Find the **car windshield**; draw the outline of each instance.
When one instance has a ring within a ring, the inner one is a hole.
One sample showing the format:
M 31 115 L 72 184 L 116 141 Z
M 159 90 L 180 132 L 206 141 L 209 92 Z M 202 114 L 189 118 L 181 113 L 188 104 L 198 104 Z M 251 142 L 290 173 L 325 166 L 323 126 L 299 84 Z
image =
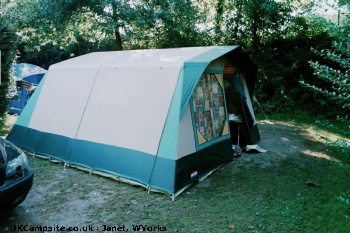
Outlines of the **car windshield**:
M 17 157 L 21 154 L 21 151 L 14 145 L 8 141 L 2 138 L 0 138 L 0 146 L 2 146 L 6 152 L 7 156 L 7 161 L 9 161 Z

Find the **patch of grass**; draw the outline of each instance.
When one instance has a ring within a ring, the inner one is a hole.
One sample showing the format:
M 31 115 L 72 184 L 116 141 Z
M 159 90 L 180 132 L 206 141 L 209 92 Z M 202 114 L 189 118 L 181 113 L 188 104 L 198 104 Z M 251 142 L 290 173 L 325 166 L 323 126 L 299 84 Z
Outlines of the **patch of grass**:
M 287 114 L 272 114 L 268 116 L 269 120 L 274 121 L 278 121 L 289 122 L 306 127 L 311 127 L 315 131 L 315 135 L 325 144 L 325 148 L 332 157 L 339 161 L 343 164 L 350 166 L 350 119 L 342 118 L 339 117 L 335 119 L 328 119 L 322 116 L 323 115 L 314 116 L 307 112 L 302 112 L 298 111 L 298 112 Z M 263 114 L 259 113 L 256 118 L 262 120 L 267 118 Z
M 274 114 L 270 114 L 267 116 L 270 120 L 274 120 L 286 122 L 291 122 L 308 126 L 313 126 L 321 130 L 338 135 L 341 137 L 350 138 L 350 119 L 337 118 L 335 119 L 328 119 L 321 115 L 314 116 L 307 112 L 302 112 L 299 111 L 286 114 L 276 113 Z M 256 118 L 262 120 L 266 119 L 265 115 L 258 112 L 256 115 Z
M 92 225 L 96 226 L 104 224 L 111 225 L 127 225 L 131 233 L 133 224 L 146 224 L 150 226 L 166 226 L 167 232 L 295 232 L 319 233 L 326 232 L 346 232 L 350 227 L 350 206 L 346 200 L 350 198 L 350 190 L 349 185 L 350 170 L 344 167 L 340 167 L 328 160 L 297 154 L 281 161 L 275 166 L 262 167 L 257 163 L 250 163 L 246 166 L 247 162 L 238 159 L 217 171 L 205 181 L 210 183 L 206 185 L 194 185 L 173 202 L 165 195 L 153 193 L 149 194 L 142 188 L 121 183 L 74 169 L 62 170 L 64 165 L 54 164 L 44 161 L 49 165 L 43 166 L 42 160 L 38 158 L 30 158 L 30 162 L 38 172 L 38 183 L 45 179 L 43 175 L 50 169 L 56 176 L 57 180 L 50 180 L 52 190 L 60 190 L 60 193 L 54 196 L 54 201 L 50 199 L 51 194 L 44 196 L 42 203 L 50 203 L 49 208 L 57 211 L 71 201 L 73 206 L 77 205 L 76 199 L 87 202 L 86 206 L 79 206 L 80 214 L 88 216 Z M 100 191 L 105 201 L 97 202 L 89 193 Z M 65 195 L 64 190 L 73 188 L 75 190 Z M 243 156 L 259 156 L 259 154 L 251 154 Z M 316 185 L 309 187 L 308 182 Z M 64 176 L 60 175 L 63 170 Z M 47 168 L 45 173 L 43 168 Z
M 188 232 L 316 232 L 345 232 L 350 229 L 349 206 L 339 199 L 340 194 L 349 192 L 348 184 L 350 173 L 348 169 L 341 169 L 326 161 L 317 162 L 308 157 L 301 158 L 308 166 L 301 166 L 291 158 L 287 159 L 278 167 L 261 168 L 257 166 L 235 173 L 235 164 L 230 164 L 231 172 L 227 169 L 215 173 L 212 178 L 212 182 L 220 184 L 218 188 L 197 189 L 196 187 L 190 190 L 191 194 L 181 198 L 174 203 L 181 212 L 180 216 L 173 216 L 178 219 L 168 224 L 171 228 L 181 225 Z M 230 183 L 232 178 L 223 174 L 230 173 L 234 178 L 234 185 L 221 185 Z M 317 187 L 307 186 L 308 182 L 316 183 Z M 192 195 L 200 199 L 193 201 Z

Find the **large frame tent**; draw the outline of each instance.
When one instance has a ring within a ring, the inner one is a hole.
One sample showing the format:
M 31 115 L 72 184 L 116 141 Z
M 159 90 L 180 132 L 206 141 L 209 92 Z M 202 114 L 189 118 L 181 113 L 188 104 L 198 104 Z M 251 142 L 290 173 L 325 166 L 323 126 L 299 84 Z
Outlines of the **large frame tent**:
M 257 67 L 239 46 L 214 46 L 186 48 L 138 50 L 91 53 L 64 61 L 51 66 L 7 137 L 10 141 L 31 152 L 59 160 L 71 166 L 77 166 L 99 174 L 107 174 L 114 178 L 139 184 L 151 190 L 169 193 L 174 198 L 191 184 L 205 177 L 213 171 L 232 160 L 232 129 L 230 131 L 228 106 L 232 105 L 236 115 L 243 115 L 241 135 L 241 146 L 257 143 L 260 139 L 250 101 L 256 77 Z M 233 83 L 233 100 L 228 104 L 226 83 Z

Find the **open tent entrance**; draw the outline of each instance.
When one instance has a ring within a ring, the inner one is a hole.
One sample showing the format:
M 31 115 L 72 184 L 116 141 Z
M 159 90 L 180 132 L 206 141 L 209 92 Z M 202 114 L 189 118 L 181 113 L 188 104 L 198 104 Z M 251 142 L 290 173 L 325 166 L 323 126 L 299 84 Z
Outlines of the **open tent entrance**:
M 238 106 L 239 108 L 239 97 L 234 85 L 234 81 L 235 71 L 234 67 L 230 64 L 226 64 L 224 68 L 224 82 L 225 94 L 227 109 L 228 114 L 233 114 L 237 116 L 238 116 L 239 111 Z
M 238 78 L 234 68 L 231 64 L 226 64 L 224 68 L 224 84 L 225 92 L 226 106 L 227 112 L 229 116 L 229 121 L 231 140 L 233 150 L 237 152 L 240 147 L 240 140 L 241 122 L 242 118 L 240 113 L 241 111 L 239 101 L 239 95 L 235 87 L 234 82 L 234 78 Z
M 229 116 L 229 120 L 231 139 L 232 145 L 234 150 L 238 151 L 242 146 L 247 145 L 254 145 L 260 141 L 260 136 L 258 131 L 257 124 L 254 113 L 252 107 L 251 98 L 245 77 L 243 73 L 235 69 L 233 65 L 227 63 L 224 68 L 224 79 L 225 95 L 227 110 Z

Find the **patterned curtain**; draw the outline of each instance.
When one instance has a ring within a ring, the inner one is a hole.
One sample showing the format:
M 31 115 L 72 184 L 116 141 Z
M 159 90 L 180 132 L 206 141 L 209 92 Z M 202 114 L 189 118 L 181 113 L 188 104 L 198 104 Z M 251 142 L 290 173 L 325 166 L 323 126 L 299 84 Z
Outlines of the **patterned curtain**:
M 199 133 L 204 137 L 205 141 L 209 141 L 216 138 L 220 137 L 223 133 L 226 120 L 225 108 L 224 99 L 224 94 L 222 84 L 221 75 L 209 74 L 203 74 L 195 88 L 195 89 L 192 95 L 193 102 L 193 106 L 195 117 L 195 121 L 198 134 Z

